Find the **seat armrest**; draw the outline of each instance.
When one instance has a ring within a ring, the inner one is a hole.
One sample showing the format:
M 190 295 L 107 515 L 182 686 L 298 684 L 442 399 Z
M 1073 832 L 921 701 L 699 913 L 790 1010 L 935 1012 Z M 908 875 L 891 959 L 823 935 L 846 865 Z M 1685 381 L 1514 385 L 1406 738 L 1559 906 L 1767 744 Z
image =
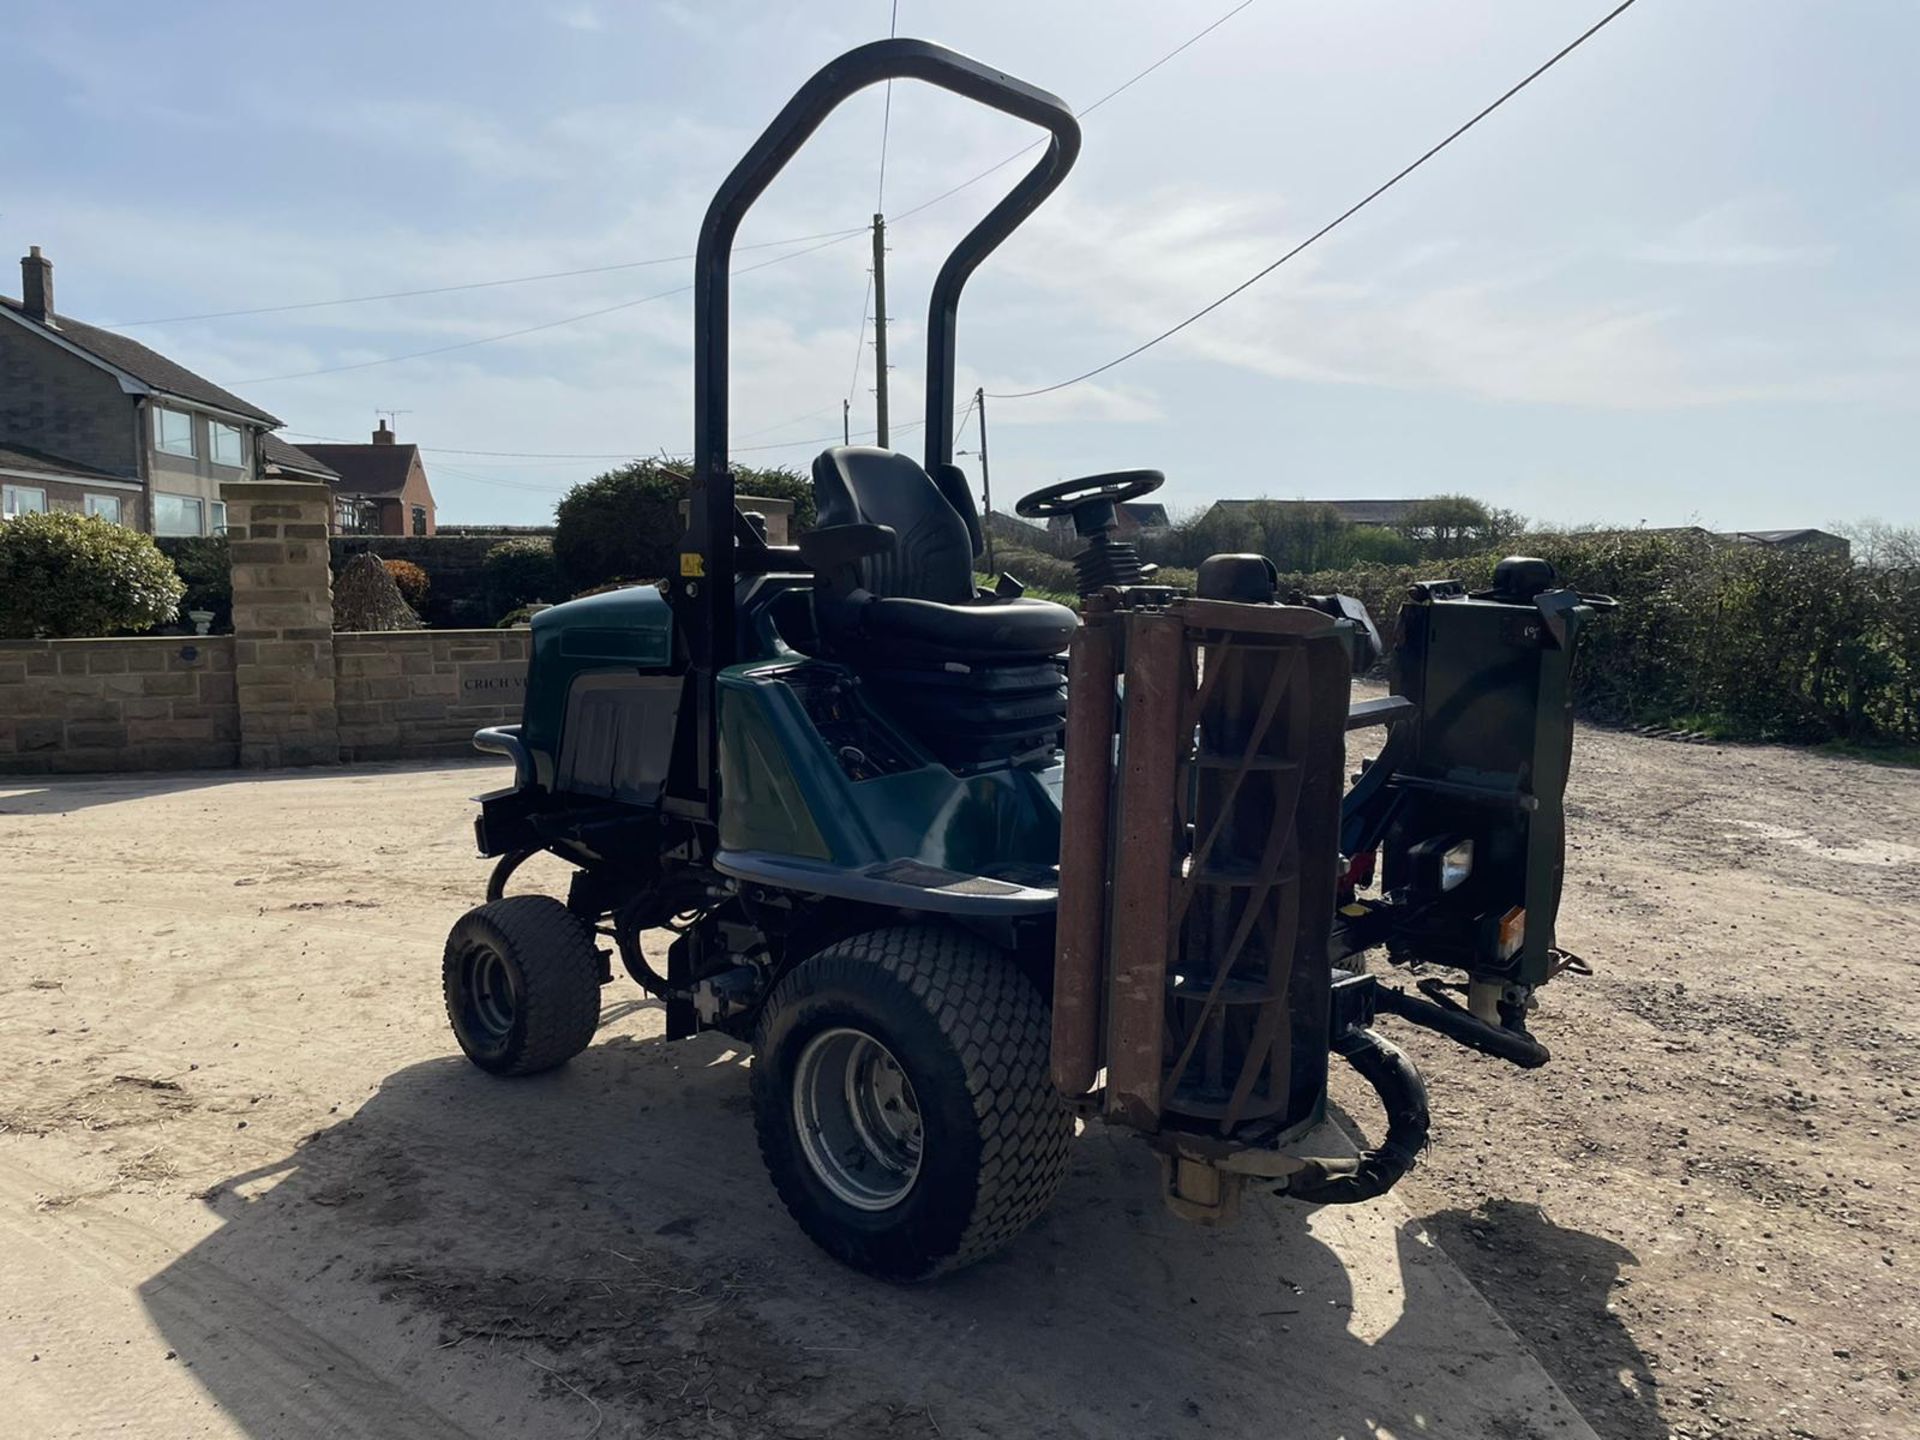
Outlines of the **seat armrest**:
M 799 537 L 797 547 L 801 559 L 832 591 L 845 592 L 859 586 L 858 563 L 869 556 L 890 553 L 896 547 L 897 535 L 893 527 L 868 523 L 857 523 L 811 529 Z

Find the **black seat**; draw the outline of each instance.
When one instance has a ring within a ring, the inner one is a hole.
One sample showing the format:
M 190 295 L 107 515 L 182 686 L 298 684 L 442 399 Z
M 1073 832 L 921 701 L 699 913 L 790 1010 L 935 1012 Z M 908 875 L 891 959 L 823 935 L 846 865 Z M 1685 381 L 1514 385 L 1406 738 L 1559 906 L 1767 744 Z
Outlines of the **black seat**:
M 957 470 L 940 486 L 911 458 L 872 446 L 830 448 L 815 460 L 812 471 L 819 527 L 874 525 L 890 527 L 896 537 L 890 549 L 853 561 L 850 584 L 829 584 L 814 593 L 815 616 L 821 638 L 838 657 L 857 664 L 895 668 L 1033 660 L 1058 654 L 1072 638 L 1078 618 L 1064 607 L 1044 600 L 981 598 L 975 592 L 973 573 L 977 527 L 971 516 L 971 498 Z

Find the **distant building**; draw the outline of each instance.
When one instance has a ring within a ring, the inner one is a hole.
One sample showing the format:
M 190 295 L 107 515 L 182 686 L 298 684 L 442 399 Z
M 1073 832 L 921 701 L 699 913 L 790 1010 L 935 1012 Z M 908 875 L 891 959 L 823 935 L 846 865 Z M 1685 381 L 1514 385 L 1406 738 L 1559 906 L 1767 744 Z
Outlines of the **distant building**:
M 1721 537 L 1737 544 L 1759 545 L 1773 548 L 1827 553 L 1849 560 L 1851 552 L 1850 542 L 1844 537 L 1816 528 L 1799 528 L 1795 529 L 1729 532 Z
M 92 515 L 161 536 L 201 536 L 225 531 L 221 484 L 259 476 L 261 443 L 281 420 L 137 342 L 72 318 L 54 308 L 53 265 L 35 245 L 21 261 L 22 298 L 0 297 L 0 518 L 55 509 Z
M 436 533 L 435 504 L 417 444 L 400 444 L 383 419 L 367 444 L 305 444 L 296 451 L 334 473 L 331 484 L 335 494 L 334 531 L 339 534 L 432 535 Z
M 1255 499 L 1224 499 L 1216 501 L 1206 514 L 1224 517 L 1242 514 L 1256 506 L 1269 507 L 1332 510 L 1349 524 L 1391 528 L 1400 525 L 1421 501 L 1417 499 L 1399 499 L 1319 500 L 1301 499 L 1281 500 L 1259 498 Z

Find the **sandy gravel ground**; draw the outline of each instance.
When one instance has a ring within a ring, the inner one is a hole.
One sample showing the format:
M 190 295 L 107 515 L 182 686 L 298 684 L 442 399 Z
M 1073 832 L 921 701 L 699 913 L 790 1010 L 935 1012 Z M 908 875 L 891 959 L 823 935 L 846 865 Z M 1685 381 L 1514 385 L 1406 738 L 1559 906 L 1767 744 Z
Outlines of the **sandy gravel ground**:
M 1007 1255 L 938 1286 L 904 1291 L 864 1282 L 817 1256 L 774 1202 L 753 1148 L 741 1056 L 719 1041 L 658 1044 L 659 1014 L 625 983 L 609 989 L 599 1043 L 559 1074 L 502 1085 L 459 1061 L 438 1010 L 436 956 L 446 925 L 480 890 L 464 797 L 496 782 L 488 767 L 122 779 L 0 786 L 0 1291 L 0 1377 L 9 1433 L 294 1436 L 1419 1436 L 1909 1436 L 1917 1433 L 1913 1175 L 1920 1012 L 1909 959 L 1920 932 L 1920 776 L 1782 751 L 1707 748 L 1582 732 L 1564 938 L 1598 973 L 1555 985 L 1536 1027 L 1556 1061 L 1530 1076 L 1411 1035 L 1435 1096 L 1436 1146 L 1395 1203 L 1313 1213 L 1257 1198 L 1237 1229 L 1204 1233 L 1161 1214 L 1140 1152 L 1096 1130 L 1052 1214 Z M 1338 1092 L 1363 1127 L 1374 1122 L 1364 1094 Z

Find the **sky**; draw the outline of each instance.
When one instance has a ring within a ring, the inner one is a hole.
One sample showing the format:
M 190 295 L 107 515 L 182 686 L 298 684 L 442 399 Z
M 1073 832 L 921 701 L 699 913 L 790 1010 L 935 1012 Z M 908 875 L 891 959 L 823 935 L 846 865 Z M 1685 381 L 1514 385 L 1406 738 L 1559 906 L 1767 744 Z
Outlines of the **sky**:
M 1421 171 L 1233 302 L 1123 366 L 1044 397 L 988 401 L 994 505 L 1070 475 L 1159 467 L 1176 514 L 1224 497 L 1387 498 L 1462 491 L 1546 522 L 1773 528 L 1920 517 L 1920 86 L 1920 8 L 1900 0 L 1643 0 Z M 837 53 L 888 33 L 891 0 L 697 0 L 326 4 L 8 0 L 0 125 L 0 248 L 40 245 L 55 264 L 58 309 L 118 327 L 284 419 L 288 439 L 358 439 L 389 409 L 401 437 L 423 445 L 442 521 L 543 524 L 564 489 L 626 456 L 690 449 L 692 312 L 688 255 L 711 191 L 793 90 Z M 1607 0 L 1258 0 L 1085 118 L 1083 158 L 1060 191 L 974 275 L 960 310 L 958 389 L 1008 393 L 1051 384 L 1118 356 L 1240 283 L 1419 155 L 1606 12 Z M 855 438 L 874 426 L 866 237 L 739 251 L 733 293 L 733 433 L 740 462 L 806 467 L 853 407 Z M 858 230 L 878 208 L 899 216 L 1020 149 L 1033 132 L 945 93 L 902 81 L 889 103 L 877 87 L 844 103 L 746 220 L 740 246 Z M 898 33 L 936 40 L 1052 91 L 1080 111 L 1235 8 L 1240 0 L 899 0 Z M 1022 161 L 889 228 L 890 404 L 897 422 L 920 415 L 926 294 L 943 255 L 1025 166 Z M 212 319 L 178 318 L 615 265 L 621 270 L 433 295 Z

